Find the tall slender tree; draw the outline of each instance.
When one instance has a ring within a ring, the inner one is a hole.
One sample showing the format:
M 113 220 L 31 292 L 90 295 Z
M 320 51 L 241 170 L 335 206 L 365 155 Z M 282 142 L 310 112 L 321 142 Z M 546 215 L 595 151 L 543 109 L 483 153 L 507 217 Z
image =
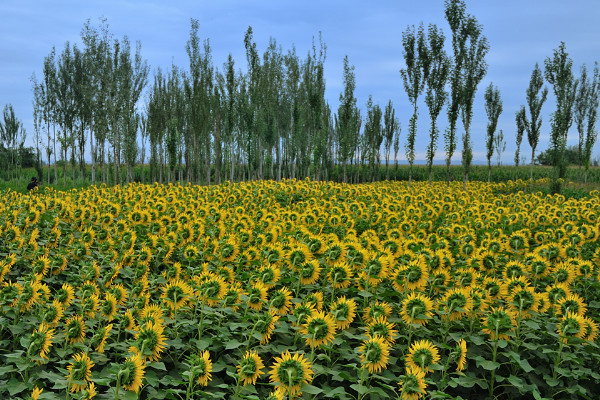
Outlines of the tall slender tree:
M 466 13 L 466 6 L 463 0 L 445 0 L 445 17 L 450 27 L 452 34 L 452 47 L 453 51 L 450 76 L 449 80 L 450 92 L 449 106 L 447 110 L 448 122 L 448 126 L 444 134 L 446 157 L 446 174 L 448 185 L 450 181 L 450 167 L 452 158 L 456 149 L 456 125 L 458 120 L 463 99 L 462 95 L 463 89 L 464 62 L 467 54 L 466 43 L 468 36 L 466 28 L 468 17 Z
M 503 110 L 502 102 L 500 96 L 500 92 L 498 88 L 494 86 L 491 81 L 490 84 L 486 89 L 484 96 L 485 102 L 485 110 L 489 121 L 487 127 L 487 138 L 486 143 L 488 170 L 488 182 L 491 182 L 491 160 L 494 150 L 494 137 L 496 130 L 499 117 Z
M 389 160 L 391 147 L 393 143 L 395 137 L 400 129 L 399 122 L 395 115 L 395 111 L 391 100 L 389 100 L 384 113 L 384 124 L 383 128 L 384 136 L 384 144 L 386 164 L 386 180 L 389 180 Z
M 516 126 L 517 124 L 516 142 L 517 148 L 516 148 L 514 161 L 516 166 L 519 166 L 520 160 L 520 148 L 522 141 L 523 135 L 526 129 L 527 123 L 525 106 L 521 106 L 520 110 L 515 114 Z
M 578 132 L 579 138 L 577 149 L 578 173 L 578 177 L 581 178 L 581 168 L 583 164 L 583 157 L 585 142 L 585 126 L 588 118 L 591 86 L 592 85 L 588 78 L 586 65 L 584 64 L 581 68 L 581 75 L 580 75 L 578 87 L 575 99 L 573 117 Z
M 552 154 L 554 170 L 551 188 L 551 193 L 560 193 L 561 189 L 561 180 L 564 179 L 566 172 L 566 161 L 564 155 L 567 139 L 568 131 L 573 121 L 573 114 L 578 82 L 575 78 L 572 71 L 572 60 L 566 51 L 566 45 L 562 41 L 558 48 L 554 50 L 553 56 L 545 59 L 545 76 L 547 81 L 553 86 L 553 90 L 556 97 L 557 109 L 552 115 L 551 125 L 550 149 Z
M 587 123 L 585 127 L 585 139 L 583 155 L 583 162 L 585 170 L 584 180 L 587 184 L 588 172 L 590 165 L 592 150 L 596 142 L 598 134 L 596 130 L 596 126 L 599 103 L 600 103 L 600 71 L 597 61 L 594 68 L 593 78 L 589 90 L 589 98 L 587 118 Z
M 464 126 L 462 158 L 463 172 L 464 176 L 463 181 L 463 188 L 466 190 L 467 183 L 473 156 L 472 153 L 472 146 L 470 134 L 470 129 L 473 113 L 473 105 L 478 84 L 479 84 L 487 72 L 487 65 L 485 57 L 489 50 L 489 45 L 486 37 L 482 35 L 482 27 L 473 16 L 466 19 L 465 34 L 469 37 L 466 43 L 467 47 L 466 56 L 463 63 L 464 69 L 464 73 L 461 78 L 462 84 L 461 118 Z
M 352 157 L 357 145 L 361 122 L 360 113 L 356 105 L 357 100 L 354 96 L 355 82 L 354 66 L 351 66 L 347 56 L 344 57 L 344 89 L 339 98 L 340 103 L 335 121 L 336 129 L 338 133 L 339 141 L 339 160 L 342 164 L 343 172 L 343 181 L 347 183 L 347 163 Z
M 414 26 L 410 26 L 402 33 L 403 56 L 406 64 L 406 68 L 400 70 L 405 90 L 413 107 L 413 113 L 409 123 L 409 128 L 405 147 L 407 159 L 409 163 L 409 186 L 411 185 L 412 175 L 412 170 L 415 157 L 415 145 L 417 129 L 418 107 L 418 98 L 423 91 L 428 78 L 430 65 L 428 52 L 424 29 L 422 23 L 416 31 Z
M 546 87 L 542 88 L 544 81 L 542 70 L 540 68 L 538 63 L 536 63 L 531 76 L 529 85 L 526 91 L 526 96 L 529 112 L 529 119 L 526 114 L 524 121 L 528 142 L 531 148 L 530 180 L 533 178 L 533 168 L 535 157 L 535 153 L 539 140 L 542 125 L 541 112 L 542 107 L 547 98 L 548 92 L 548 88 Z
M 427 149 L 428 178 L 430 187 L 432 182 L 432 171 L 433 161 L 437 147 L 439 132 L 436 121 L 447 99 L 448 95 L 445 88 L 450 72 L 450 60 L 444 49 L 444 45 L 445 37 L 442 31 L 434 24 L 430 24 L 428 28 L 428 50 L 430 69 L 426 82 L 427 87 L 426 91 L 425 102 L 428 107 L 431 121 L 430 134 L 430 140 Z

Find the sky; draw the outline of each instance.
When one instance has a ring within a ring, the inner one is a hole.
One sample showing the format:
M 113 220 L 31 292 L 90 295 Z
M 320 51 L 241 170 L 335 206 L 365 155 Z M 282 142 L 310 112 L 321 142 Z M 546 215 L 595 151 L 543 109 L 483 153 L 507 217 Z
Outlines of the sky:
M 99 27 L 99 18 L 106 17 L 111 33 L 117 38 L 128 37 L 132 43 L 141 41 L 142 55 L 148 62 L 152 76 L 159 67 L 164 71 L 174 64 L 187 70 L 190 63 L 184 48 L 189 37 L 191 17 L 199 21 L 199 38 L 210 40 L 215 66 L 221 68 L 229 53 L 233 55 L 237 69 L 246 70 L 243 39 L 248 26 L 252 26 L 259 53 L 265 52 L 270 38 L 274 38 L 285 53 L 294 46 L 299 56 L 304 59 L 319 31 L 327 48 L 325 65 L 326 97 L 333 111 L 337 111 L 340 93 L 343 89 L 343 59 L 346 54 L 355 69 L 357 103 L 364 113 L 369 96 L 383 108 L 392 99 L 401 128 L 399 160 L 403 159 L 408 124 L 412 111 L 398 71 L 405 67 L 402 51 L 402 33 L 410 25 L 435 24 L 444 31 L 449 53 L 451 32 L 444 18 L 444 0 L 376 0 L 372 1 L 212 0 L 141 1 L 131 0 L 1 0 L 0 9 L 0 105 L 12 104 L 27 133 L 26 145 L 33 145 L 32 74 L 41 80 L 43 61 L 54 45 L 59 54 L 67 41 L 81 45 L 80 34 L 86 19 Z M 498 123 L 507 143 L 502 159 L 504 164 L 513 163 L 516 131 L 515 112 L 526 102 L 525 95 L 533 68 L 537 62 L 543 68 L 544 62 L 563 41 L 572 60 L 576 76 L 584 62 L 590 71 L 600 57 L 600 2 L 596 0 L 466 0 L 467 11 L 478 19 L 491 48 L 486 58 L 489 68 L 477 89 L 472 127 L 474 162 L 484 162 L 487 118 L 484 107 L 484 89 L 492 82 L 501 92 L 503 110 Z M 415 159 L 424 160 L 428 138 L 429 116 L 421 95 Z M 550 92 L 542 113 L 542 133 L 536 154 L 548 148 L 550 115 L 556 108 L 551 86 L 547 84 Z M 531 150 L 524 135 L 521 152 L 529 163 Z M 444 161 L 443 138 L 440 138 L 435 163 Z M 569 133 L 569 146 L 578 142 L 577 131 L 572 127 Z M 438 120 L 442 133 L 447 121 L 445 108 Z M 460 162 L 460 140 L 452 161 Z M 592 158 L 600 158 L 600 145 L 596 145 Z

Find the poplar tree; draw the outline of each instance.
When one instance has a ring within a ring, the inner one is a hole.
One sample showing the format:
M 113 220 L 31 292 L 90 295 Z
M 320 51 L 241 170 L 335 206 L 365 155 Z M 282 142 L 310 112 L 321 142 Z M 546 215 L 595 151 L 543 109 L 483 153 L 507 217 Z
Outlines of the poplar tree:
M 418 109 L 417 104 L 418 98 L 423 91 L 429 74 L 429 58 L 423 25 L 421 24 L 417 32 L 414 26 L 409 26 L 402 34 L 403 56 L 406 64 L 406 68 L 400 70 L 405 90 L 413 107 L 413 114 L 409 122 L 409 128 L 407 138 L 407 142 L 405 146 L 406 156 L 409 163 L 409 187 L 412 179 L 412 169 L 415 157 L 415 144 L 417 127 Z
M 581 73 L 575 99 L 573 117 L 578 133 L 579 137 L 577 149 L 578 173 L 578 178 L 580 177 L 583 158 L 585 135 L 585 125 L 587 121 L 589 110 L 591 83 L 588 78 L 587 73 L 587 69 L 584 63 L 581 69 Z
M 565 43 L 562 41 L 558 48 L 554 50 L 553 56 L 545 59 L 545 79 L 553 86 L 553 90 L 556 97 L 557 108 L 551 117 L 551 127 L 550 148 L 552 155 L 554 170 L 553 177 L 550 189 L 552 193 L 560 193 L 561 189 L 561 180 L 564 179 L 566 172 L 566 164 L 564 154 L 566 146 L 568 131 L 573 121 L 573 111 L 577 91 L 578 83 L 573 74 L 572 69 L 572 60 L 566 51 Z
M 465 2 L 461 0 L 445 0 L 445 17 L 450 27 L 452 34 L 452 47 L 453 51 L 450 76 L 449 80 L 450 88 L 450 99 L 447 111 L 448 122 L 448 126 L 444 134 L 446 158 L 446 173 L 448 185 L 450 181 L 450 168 L 452 157 L 456 149 L 456 126 L 462 102 L 464 60 L 466 56 L 466 43 L 468 36 L 466 30 L 466 23 L 467 19 Z
M 485 56 L 489 50 L 489 45 L 486 37 L 482 35 L 482 27 L 474 17 L 469 17 L 466 22 L 465 29 L 465 33 L 468 37 L 466 55 L 463 64 L 464 72 L 461 78 L 462 84 L 461 118 L 464 126 L 462 159 L 462 163 L 464 171 L 463 188 L 466 190 L 472 159 L 472 147 L 470 135 L 470 128 L 473 112 L 473 105 L 478 84 L 481 82 L 487 71 L 487 64 L 485 60 Z
M 439 132 L 436 121 L 447 99 L 448 95 L 445 88 L 450 72 L 450 60 L 444 49 L 444 45 L 445 37 L 442 31 L 438 29 L 436 25 L 430 24 L 428 30 L 428 41 L 429 73 L 426 82 L 427 87 L 426 91 L 425 102 L 428 107 L 431 121 L 430 134 L 430 140 L 427 149 L 428 178 L 430 187 L 432 182 L 432 167 L 438 140 Z
M 588 172 L 590 165 L 592 150 L 597 139 L 596 123 L 597 119 L 598 109 L 600 101 L 600 72 L 597 61 L 596 62 L 592 81 L 589 90 L 589 97 L 587 119 L 587 123 L 585 126 L 585 139 L 583 155 L 583 162 L 585 170 L 584 177 L 584 182 L 587 183 Z
M 386 180 L 389 180 L 389 160 L 391 147 L 394 139 L 398 132 L 400 128 L 398 119 L 395 116 L 395 111 L 391 100 L 390 99 L 385 109 L 383 120 L 384 119 L 383 131 L 386 166 Z
M 502 102 L 500 96 L 500 92 L 498 88 L 494 86 L 491 81 L 488 87 L 487 87 L 484 95 L 485 103 L 485 110 L 489 121 L 487 125 L 487 138 L 486 142 L 488 170 L 488 182 L 491 182 L 491 160 L 494 150 L 494 137 L 499 117 L 503 110 Z
M 530 179 L 533 179 L 533 168 L 535 157 L 535 153 L 539 140 L 542 125 L 541 112 L 542 107 L 547 98 L 548 92 L 547 86 L 542 89 L 544 82 L 543 75 L 538 63 L 536 63 L 531 75 L 529 87 L 526 91 L 526 96 L 529 112 L 529 119 L 525 113 L 523 123 L 524 121 L 528 142 L 531 148 Z
M 347 163 L 352 157 L 358 142 L 358 133 L 360 130 L 360 113 L 356 105 L 357 100 L 354 96 L 355 82 L 354 66 L 350 65 L 347 54 L 344 59 L 344 89 L 339 98 L 340 103 L 337 114 L 335 118 L 335 124 L 339 139 L 339 160 L 342 164 L 343 172 L 343 182 L 347 183 Z
M 5 145 L 10 155 L 10 160 L 4 165 L 0 164 L 7 171 L 14 171 L 14 179 L 18 178 L 19 161 L 17 154 L 19 150 L 23 145 L 25 141 L 25 131 L 22 122 L 17 118 L 12 104 L 5 104 L 2 114 L 2 120 L 0 120 L 0 148 Z
M 517 111 L 515 115 L 515 119 L 517 127 L 516 142 L 517 147 L 516 149 L 514 161 L 516 166 L 519 167 L 520 157 L 520 148 L 522 141 L 523 135 L 526 129 L 527 122 L 526 117 L 526 111 L 524 106 L 520 106 L 522 107 Z

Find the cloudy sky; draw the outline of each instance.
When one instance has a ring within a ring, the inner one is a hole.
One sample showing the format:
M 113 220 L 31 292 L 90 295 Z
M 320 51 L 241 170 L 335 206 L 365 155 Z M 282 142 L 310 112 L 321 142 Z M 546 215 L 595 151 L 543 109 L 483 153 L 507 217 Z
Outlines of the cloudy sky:
M 199 19 L 199 37 L 210 39 L 215 65 L 221 67 L 230 52 L 238 69 L 246 69 L 243 36 L 248 26 L 252 26 L 259 51 L 265 50 L 271 36 L 286 52 L 294 45 L 302 58 L 309 51 L 313 37 L 321 33 L 328 50 L 325 66 L 326 98 L 333 110 L 337 110 L 342 84 L 343 59 L 346 54 L 355 67 L 358 105 L 364 108 L 369 96 L 383 107 L 391 99 L 395 106 L 402 126 L 401 143 L 405 138 L 411 111 L 399 72 L 404 67 L 401 46 L 402 32 L 410 25 L 435 23 L 445 31 L 449 48 L 450 31 L 444 18 L 443 0 L 378 0 L 374 1 L 210 0 L 145 1 L 101 0 L 1 0 L 0 12 L 0 108 L 10 102 L 27 129 L 29 145 L 33 136 L 31 75 L 41 78 L 43 60 L 54 45 L 60 53 L 66 41 L 80 44 L 80 32 L 87 18 L 97 23 L 99 17 L 106 17 L 112 34 L 116 37 L 128 36 L 132 42 L 141 41 L 142 52 L 153 72 L 159 67 L 166 71 L 172 63 L 187 69 L 188 63 L 185 47 L 190 28 L 190 18 Z M 491 81 L 499 87 L 504 105 L 498 128 L 503 130 L 507 145 L 503 158 L 505 163 L 512 162 L 515 149 L 515 113 L 525 101 L 525 93 L 535 62 L 541 64 L 563 40 L 577 73 L 584 62 L 590 69 L 600 58 L 600 3 L 596 0 L 469 0 L 466 10 L 475 16 L 483 26 L 491 47 L 487 59 L 489 66 L 487 75 L 478 87 L 472 131 L 474 160 L 485 160 L 485 130 L 487 119 L 484 109 L 483 91 Z M 427 143 L 428 115 L 421 97 L 421 110 L 417 138 L 417 159 L 423 159 Z M 555 107 L 552 91 L 543 111 L 542 135 L 538 151 L 548 148 L 549 115 Z M 577 143 L 577 133 L 571 128 L 569 144 Z M 530 150 L 525 137 L 521 152 L 529 156 Z M 445 110 L 439 120 L 443 129 L 446 122 Z M 594 149 L 594 157 L 600 158 L 600 145 Z M 461 144 L 454 159 L 459 161 Z M 441 150 L 436 161 L 444 159 Z

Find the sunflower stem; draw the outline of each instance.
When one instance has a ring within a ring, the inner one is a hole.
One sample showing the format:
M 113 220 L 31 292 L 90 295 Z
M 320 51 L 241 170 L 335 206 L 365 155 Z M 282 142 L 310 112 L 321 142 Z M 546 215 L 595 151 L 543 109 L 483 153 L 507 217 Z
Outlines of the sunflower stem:
M 193 368 L 191 368 L 189 372 L 189 376 L 188 385 L 186 392 L 186 400 L 192 399 L 191 398 L 191 396 L 193 392 L 193 385 L 194 375 Z
M 495 327 L 494 343 L 492 355 L 492 361 L 495 365 L 497 357 L 498 341 L 498 336 L 499 326 L 497 323 Z M 489 387 L 489 393 L 491 398 L 494 398 L 495 373 L 495 367 L 491 372 L 490 382 Z

